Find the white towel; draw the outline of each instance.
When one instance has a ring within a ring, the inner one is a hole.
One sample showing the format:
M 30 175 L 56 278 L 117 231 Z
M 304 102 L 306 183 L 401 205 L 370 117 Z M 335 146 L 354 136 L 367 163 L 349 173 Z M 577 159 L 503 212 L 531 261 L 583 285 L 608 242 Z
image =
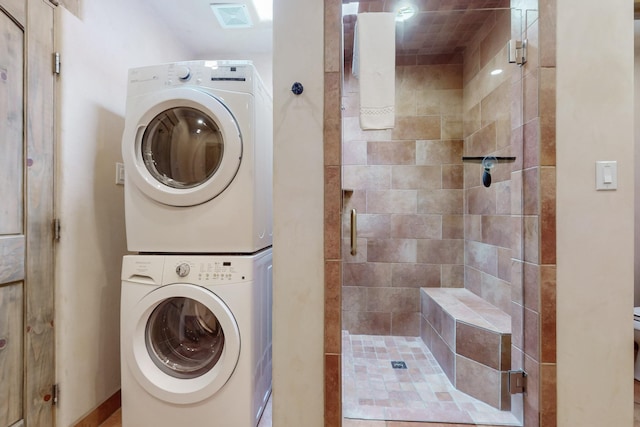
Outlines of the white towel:
M 363 130 L 384 129 L 394 128 L 395 116 L 395 13 L 362 13 L 357 15 L 357 40 L 359 65 L 357 66 L 360 84 L 360 125 Z

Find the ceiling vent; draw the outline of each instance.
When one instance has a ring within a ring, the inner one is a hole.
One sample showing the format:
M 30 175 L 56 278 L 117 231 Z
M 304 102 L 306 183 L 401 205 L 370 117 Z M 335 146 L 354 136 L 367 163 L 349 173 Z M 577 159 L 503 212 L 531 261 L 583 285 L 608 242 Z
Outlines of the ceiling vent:
M 241 28 L 248 28 L 253 26 L 247 6 L 244 4 L 218 3 L 212 3 L 210 5 L 222 28 L 228 29 Z

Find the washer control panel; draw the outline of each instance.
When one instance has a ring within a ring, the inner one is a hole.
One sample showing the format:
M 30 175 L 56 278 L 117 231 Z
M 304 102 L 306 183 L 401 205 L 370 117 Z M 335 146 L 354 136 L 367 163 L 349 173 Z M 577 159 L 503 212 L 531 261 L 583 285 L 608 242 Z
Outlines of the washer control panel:
M 251 264 L 247 265 L 246 261 L 241 257 L 204 256 L 202 257 L 192 257 L 188 259 L 177 257 L 168 257 L 165 266 L 164 283 L 186 282 L 205 286 L 212 285 L 227 284 L 244 282 L 252 279 L 252 271 Z

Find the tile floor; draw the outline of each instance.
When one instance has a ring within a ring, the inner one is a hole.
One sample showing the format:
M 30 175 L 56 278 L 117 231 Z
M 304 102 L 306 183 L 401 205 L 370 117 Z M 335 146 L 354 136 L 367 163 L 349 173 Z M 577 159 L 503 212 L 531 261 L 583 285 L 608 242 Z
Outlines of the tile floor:
M 343 330 L 343 417 L 350 419 L 356 419 L 450 423 L 481 425 L 519 425 L 518 421 L 510 412 L 498 410 L 455 389 L 446 376 L 429 350 L 419 337 L 403 337 L 356 335 L 350 335 Z M 393 369 L 391 361 L 404 361 L 407 369 Z
M 341 427 L 469 427 L 468 425 L 462 424 L 440 423 L 412 422 L 394 421 L 365 420 L 357 419 L 344 419 Z M 640 382 L 635 380 L 634 387 L 634 427 L 640 427 Z M 113 414 L 102 424 L 98 427 L 122 427 L 120 409 Z M 271 420 L 271 398 L 258 427 L 272 427 Z M 483 427 L 498 427 L 496 426 L 484 425 Z

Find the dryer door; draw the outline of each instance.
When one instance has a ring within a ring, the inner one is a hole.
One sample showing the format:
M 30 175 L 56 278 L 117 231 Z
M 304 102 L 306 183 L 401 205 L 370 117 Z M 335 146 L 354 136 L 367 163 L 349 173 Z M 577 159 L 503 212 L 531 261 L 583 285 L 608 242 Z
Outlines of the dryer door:
M 170 206 L 192 206 L 209 201 L 224 191 L 235 177 L 242 159 L 242 137 L 238 123 L 233 115 L 221 100 L 212 94 L 193 88 L 175 88 L 148 95 L 129 102 L 122 145 L 126 177 L 145 194 L 156 201 Z
M 195 403 L 214 395 L 230 378 L 237 364 L 240 351 L 240 339 L 239 330 L 234 317 L 225 303 L 213 293 L 202 287 L 186 284 L 174 284 L 161 287 L 148 294 L 137 303 L 132 313 L 132 318 L 137 320 L 126 326 L 128 331 L 123 350 L 130 369 L 139 384 L 155 397 L 167 402 L 179 404 Z

